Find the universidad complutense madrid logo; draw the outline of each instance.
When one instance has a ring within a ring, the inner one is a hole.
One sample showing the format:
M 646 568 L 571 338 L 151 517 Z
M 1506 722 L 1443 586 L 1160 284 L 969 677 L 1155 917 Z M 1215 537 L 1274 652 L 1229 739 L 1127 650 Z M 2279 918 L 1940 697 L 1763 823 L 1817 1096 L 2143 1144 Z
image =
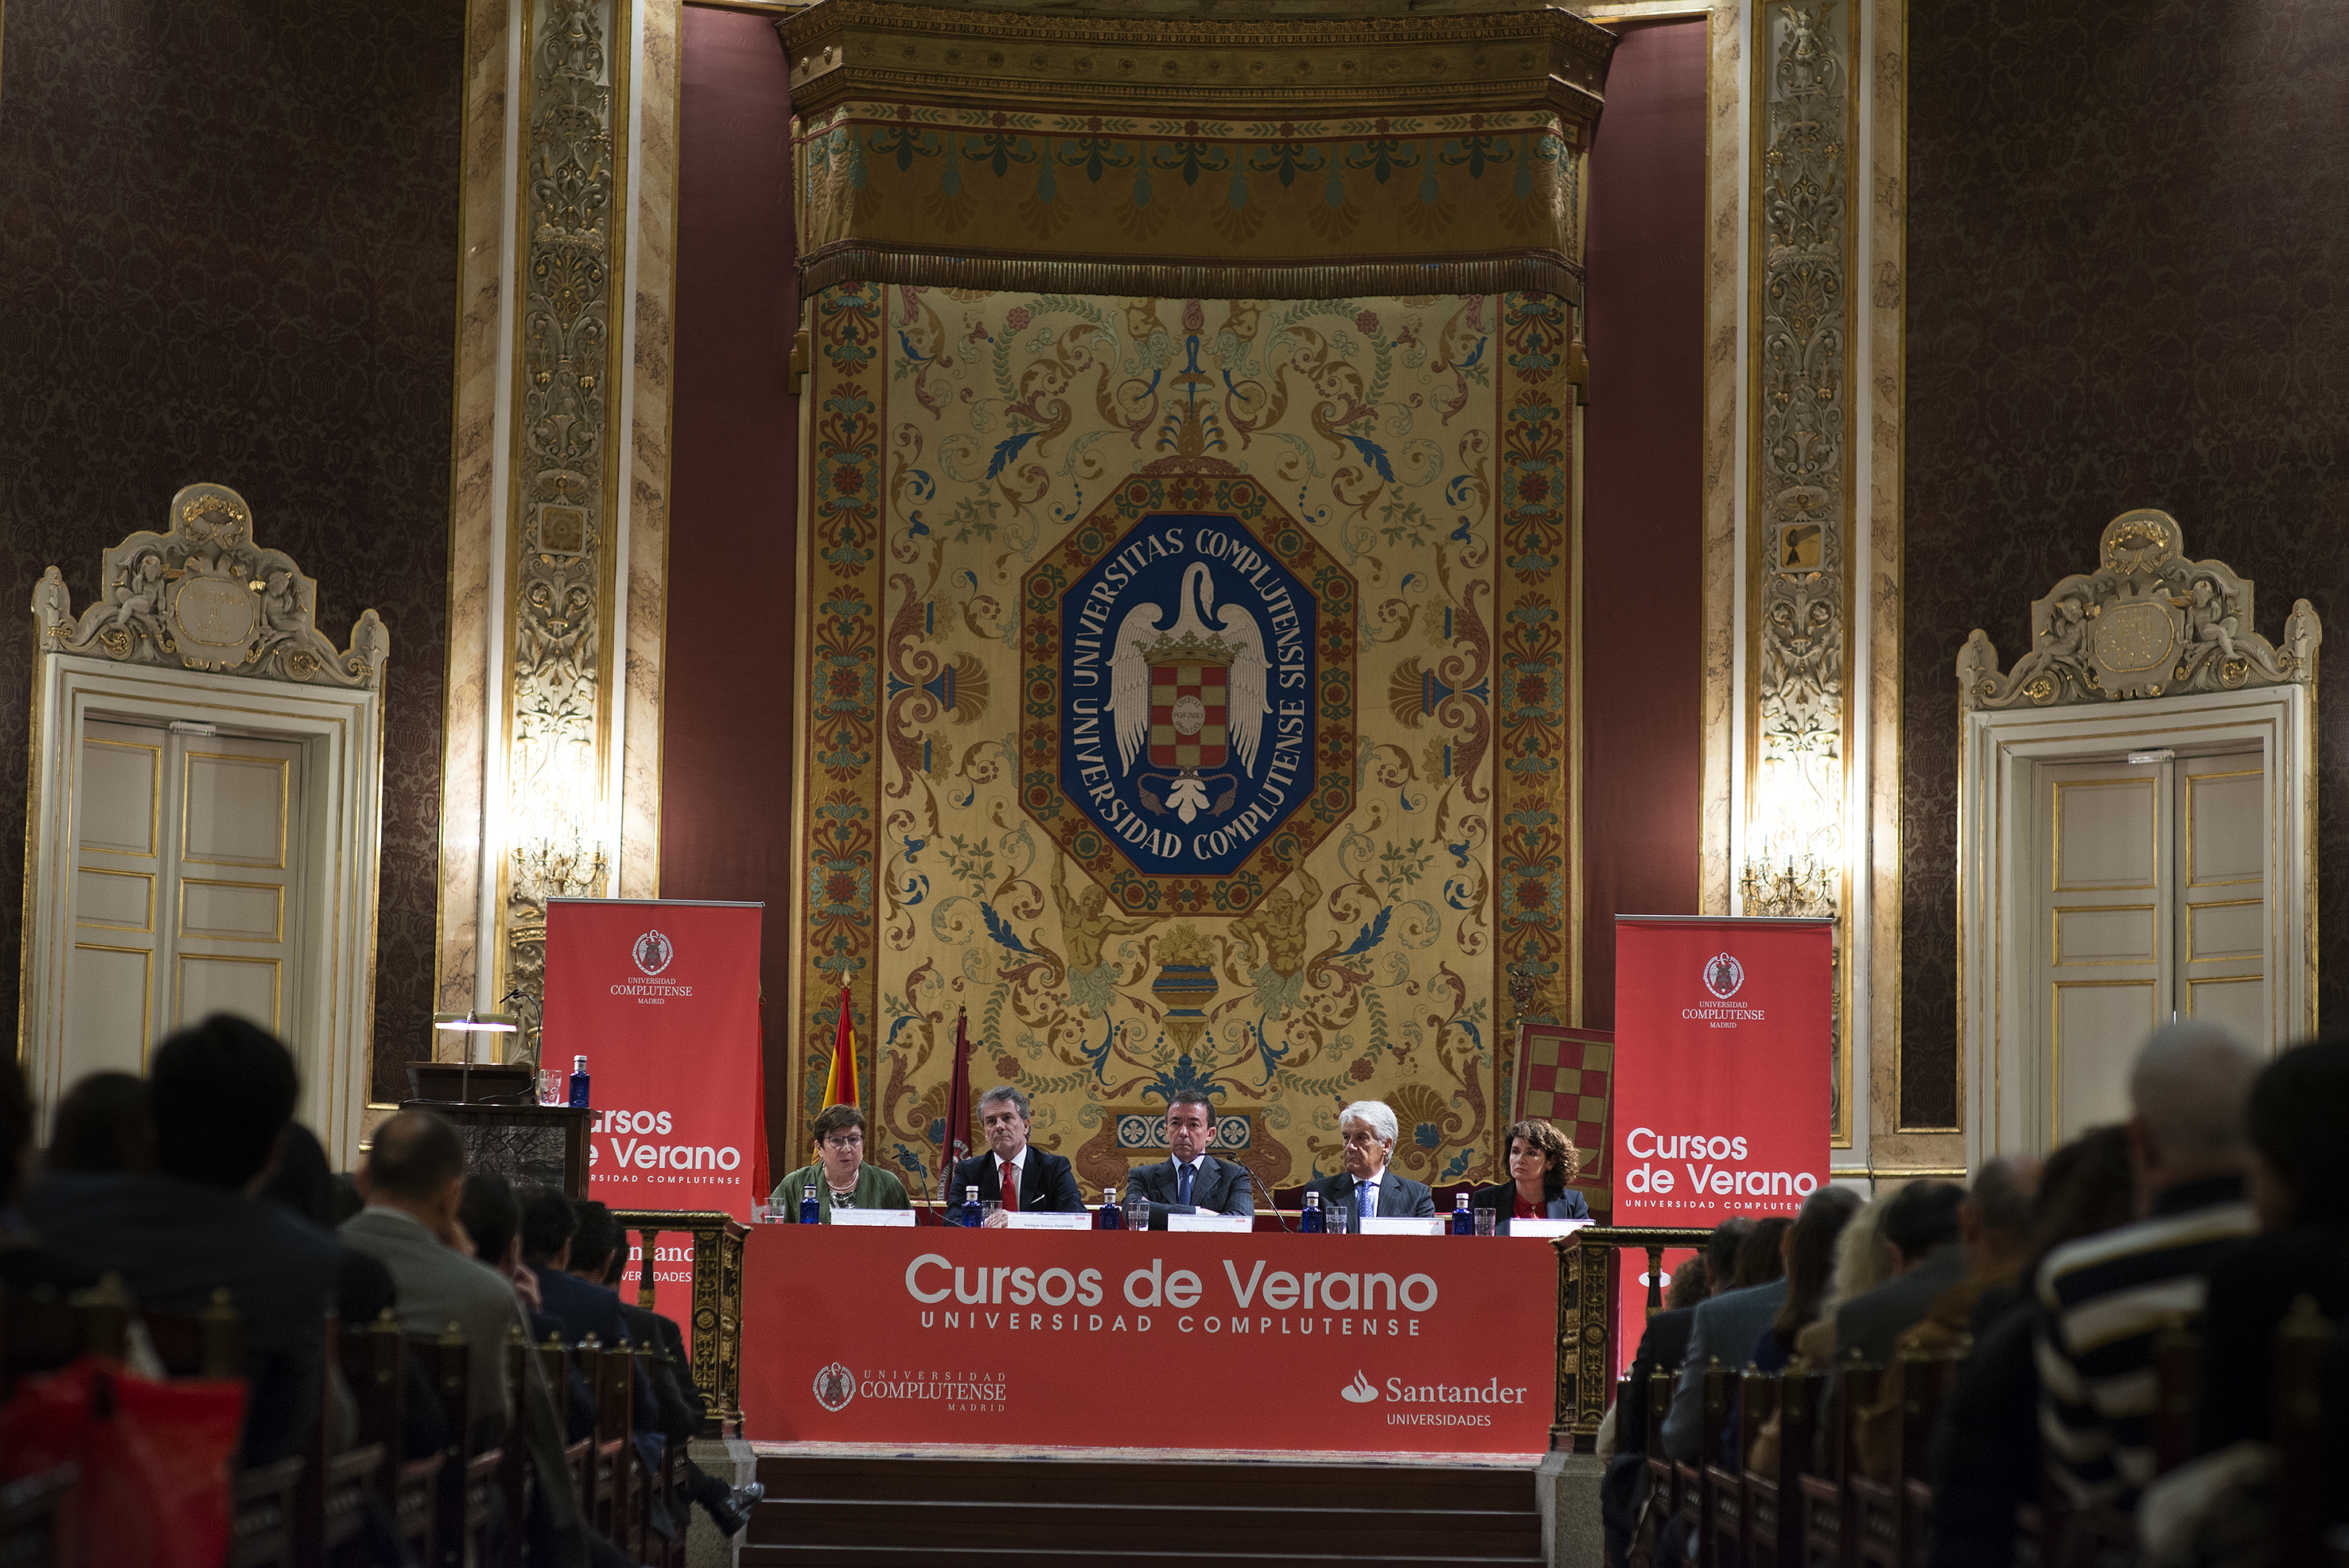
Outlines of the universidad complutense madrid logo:
M 837 1361 L 821 1369 L 814 1377 L 812 1387 L 815 1399 L 826 1411 L 836 1413 L 845 1407 L 855 1397 L 856 1378 L 853 1371 Z
M 1340 1393 L 1342 1397 L 1350 1402 L 1360 1404 L 1375 1402 L 1381 1397 L 1377 1389 L 1359 1368 L 1351 1383 L 1341 1387 Z
M 674 955 L 674 949 L 668 938 L 655 928 L 641 934 L 633 946 L 632 956 L 640 971 L 648 978 L 657 976 L 667 968 Z
M 1724 950 L 1707 961 L 1702 981 L 1706 989 L 1716 1000 L 1726 1002 L 1736 994 L 1744 985 L 1744 974 L 1739 960 Z

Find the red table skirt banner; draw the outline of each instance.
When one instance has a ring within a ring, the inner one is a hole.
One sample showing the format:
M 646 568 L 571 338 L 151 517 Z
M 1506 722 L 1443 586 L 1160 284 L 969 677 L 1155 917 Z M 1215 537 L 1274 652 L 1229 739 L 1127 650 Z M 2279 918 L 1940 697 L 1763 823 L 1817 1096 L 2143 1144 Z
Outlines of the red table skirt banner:
M 1732 1216 L 1792 1212 L 1828 1177 L 1833 922 L 1822 919 L 1617 917 L 1617 1013 L 1610 1222 L 1617 1226 L 1712 1226 Z
M 745 1261 L 741 1400 L 747 1438 L 763 1439 L 1408 1452 L 1538 1452 L 1547 1449 L 1556 1392 L 1557 1258 L 1544 1239 L 843 1228 L 757 1225 Z M 1198 1373 L 1197 1397 L 1161 1397 Z
M 746 1220 L 762 1198 L 759 1117 L 763 1100 L 760 1044 L 760 904 L 554 898 L 547 908 L 543 1055 L 545 1065 L 568 1071 L 574 1055 L 587 1056 L 594 1121 L 586 1195 L 615 1209 L 722 1210 Z

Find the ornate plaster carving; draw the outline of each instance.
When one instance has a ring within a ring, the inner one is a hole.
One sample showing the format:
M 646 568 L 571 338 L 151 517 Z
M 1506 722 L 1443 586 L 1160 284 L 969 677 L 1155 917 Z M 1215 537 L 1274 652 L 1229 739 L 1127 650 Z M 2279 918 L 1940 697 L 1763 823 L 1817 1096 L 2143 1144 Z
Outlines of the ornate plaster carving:
M 316 585 L 284 551 L 261 546 L 254 537 L 251 512 L 241 495 L 226 486 L 201 483 L 180 490 L 171 504 L 166 532 L 137 532 L 103 554 L 101 598 L 75 619 L 62 574 L 51 565 L 36 587 L 33 603 L 44 651 L 98 655 L 121 662 L 224 672 L 307 684 L 379 689 L 388 649 L 388 633 L 375 609 L 366 609 L 353 626 L 349 649 L 339 651 L 316 628 Z
M 2298 599 L 2285 622 L 2282 644 L 2272 644 L 2254 630 L 2253 585 L 2217 560 L 2188 560 L 2179 526 L 2168 514 L 2148 507 L 2121 514 L 2103 530 L 2096 570 L 2065 576 L 2032 607 L 2033 648 L 2002 674 L 1995 648 L 1982 628 L 1973 629 L 1955 665 L 1963 704 L 1968 711 L 2037 707 L 2314 682 L 2321 624 L 2308 599 Z

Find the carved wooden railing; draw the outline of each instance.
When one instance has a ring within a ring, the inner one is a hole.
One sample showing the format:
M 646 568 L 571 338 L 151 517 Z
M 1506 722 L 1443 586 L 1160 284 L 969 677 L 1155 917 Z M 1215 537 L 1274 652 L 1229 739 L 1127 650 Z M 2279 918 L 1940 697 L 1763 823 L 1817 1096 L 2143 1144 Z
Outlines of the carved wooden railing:
M 749 1231 L 743 1222 L 722 1211 L 667 1210 L 614 1210 L 614 1216 L 627 1231 L 640 1233 L 643 1257 L 637 1303 L 648 1310 L 654 1307 L 657 1240 L 663 1233 L 683 1233 L 692 1237 L 689 1355 L 691 1376 L 709 1409 L 704 1436 L 739 1435 L 742 1421 L 740 1397 L 742 1348 L 742 1286 L 744 1245 Z
M 1611 1309 L 1618 1297 L 1621 1254 L 1629 1249 L 1644 1249 L 1648 1262 L 1648 1316 L 1662 1309 L 1661 1257 L 1668 1249 L 1701 1248 L 1711 1233 L 1707 1229 L 1586 1227 L 1552 1241 L 1558 1260 L 1557 1383 L 1550 1440 L 1552 1451 L 1592 1452 L 1612 1387 L 1617 1356 Z

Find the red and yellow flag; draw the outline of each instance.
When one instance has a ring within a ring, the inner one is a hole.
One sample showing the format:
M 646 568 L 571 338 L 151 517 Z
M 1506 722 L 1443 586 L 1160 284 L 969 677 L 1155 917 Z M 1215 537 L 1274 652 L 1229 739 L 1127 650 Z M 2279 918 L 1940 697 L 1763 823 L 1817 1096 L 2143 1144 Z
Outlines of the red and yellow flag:
M 851 1020 L 850 997 L 845 984 L 842 988 L 834 1047 L 827 1079 L 823 1110 L 837 1105 L 859 1106 L 861 1100 L 854 1035 Z

